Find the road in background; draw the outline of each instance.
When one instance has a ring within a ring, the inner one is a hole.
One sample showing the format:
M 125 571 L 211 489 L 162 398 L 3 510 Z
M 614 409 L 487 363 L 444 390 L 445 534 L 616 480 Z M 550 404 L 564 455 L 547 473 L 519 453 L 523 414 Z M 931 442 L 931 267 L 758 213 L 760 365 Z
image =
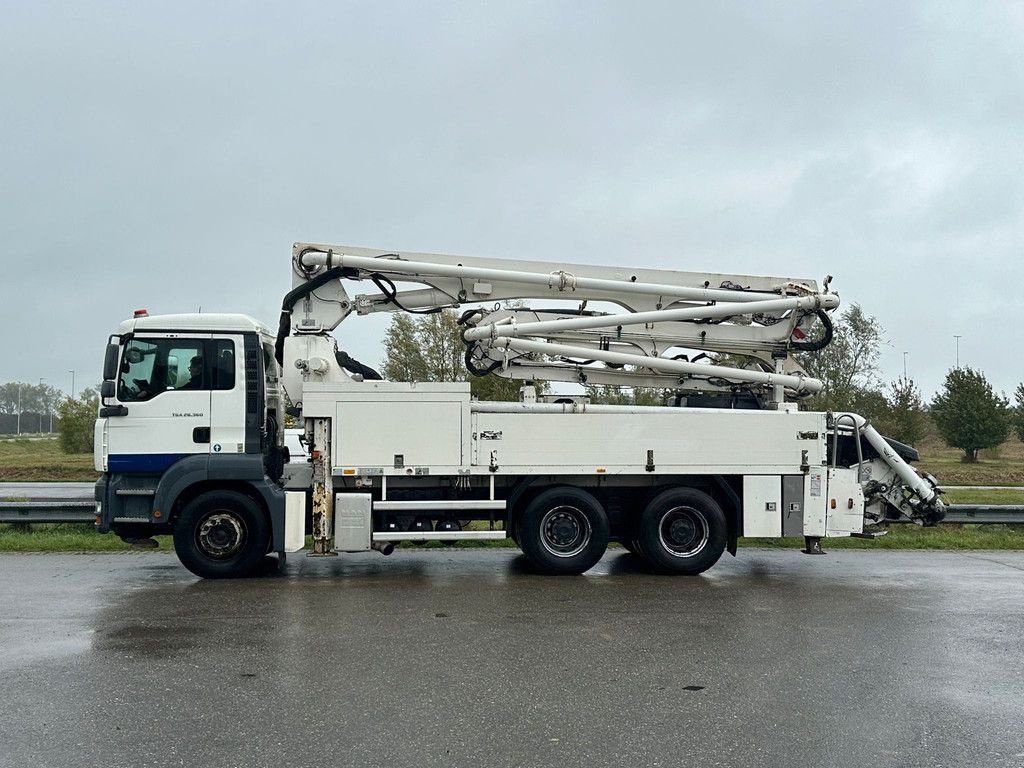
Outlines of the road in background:
M 0 765 L 114 766 L 674 766 L 684 765 L 1019 766 L 1024 762 L 1024 553 L 844 552 L 814 558 L 787 551 L 744 550 L 699 578 L 662 578 L 639 572 L 628 554 L 610 554 L 583 577 L 555 578 L 530 575 L 522 558 L 507 550 L 445 551 L 408 548 L 387 559 L 375 553 L 319 559 L 292 557 L 281 574 L 234 582 L 197 581 L 169 555 L 1 555 L 4 611 L 0 615 Z
M 38 500 L 64 500 L 93 499 L 94 483 L 68 482 L 0 482 L 0 499 L 11 498 Z

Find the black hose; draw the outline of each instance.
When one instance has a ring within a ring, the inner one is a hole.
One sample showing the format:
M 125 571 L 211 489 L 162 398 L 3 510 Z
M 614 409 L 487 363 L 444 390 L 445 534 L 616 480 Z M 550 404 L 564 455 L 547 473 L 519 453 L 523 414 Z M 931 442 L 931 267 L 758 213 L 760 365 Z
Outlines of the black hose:
M 474 375 L 480 377 L 488 375 L 502 365 L 501 361 L 493 361 L 487 368 L 478 368 L 474 363 L 472 356 L 472 346 L 467 346 L 465 357 L 465 364 L 468 371 Z
M 354 374 L 358 374 L 363 376 L 364 380 L 383 380 L 381 374 L 374 369 L 362 363 L 341 350 L 337 350 L 335 354 L 338 364 L 344 369 Z
M 295 304 L 300 300 L 332 280 L 356 276 L 357 272 L 353 269 L 342 267 L 333 267 L 305 283 L 292 289 L 283 299 L 278 332 L 275 344 L 275 357 L 279 365 L 283 367 L 283 355 L 284 339 L 291 333 L 291 312 Z
M 369 277 L 388 301 L 393 304 L 401 310 L 410 314 L 423 315 L 435 314 L 443 311 L 443 307 L 437 307 L 425 310 L 412 309 L 404 306 L 397 300 L 397 289 L 394 283 L 387 277 L 379 273 L 372 273 Z
M 815 341 L 791 341 L 790 344 L 793 349 L 804 352 L 809 352 L 818 351 L 825 348 L 833 340 L 834 330 L 831 319 L 825 311 L 819 309 L 814 312 L 825 328 L 825 333 L 823 337 Z

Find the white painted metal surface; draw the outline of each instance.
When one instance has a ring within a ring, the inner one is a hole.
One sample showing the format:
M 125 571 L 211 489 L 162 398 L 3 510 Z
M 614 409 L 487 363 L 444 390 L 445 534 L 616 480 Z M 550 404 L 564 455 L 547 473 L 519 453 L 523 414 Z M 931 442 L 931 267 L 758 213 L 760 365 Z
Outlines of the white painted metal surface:
M 373 506 L 375 510 L 391 512 L 418 511 L 428 511 L 439 512 L 450 511 L 470 511 L 505 510 L 506 502 L 502 500 L 485 500 L 457 499 L 455 500 L 427 500 L 405 501 L 376 501 Z
M 749 537 L 779 537 L 782 532 L 782 495 L 781 478 L 776 475 L 761 476 L 757 475 L 748 475 L 743 478 L 743 535 Z
M 337 493 L 335 497 L 334 509 L 335 513 L 335 548 L 343 552 L 352 552 L 369 551 L 371 543 L 372 519 L 372 502 L 370 494 L 360 493 Z
M 717 377 L 731 381 L 756 383 L 771 386 L 780 385 L 795 391 L 813 393 L 821 391 L 823 385 L 819 380 L 808 377 L 756 371 L 731 367 L 693 363 L 679 360 L 639 355 L 516 338 L 498 338 L 491 343 L 495 347 L 542 354 L 584 359 L 588 358 L 614 364 L 644 367 L 663 372 L 706 377 Z
M 291 553 L 298 552 L 304 548 L 305 544 L 306 527 L 305 523 L 306 517 L 306 491 L 300 492 L 286 492 L 285 515 L 285 553 Z
M 734 300 L 722 301 L 715 305 L 645 312 L 566 318 L 555 320 L 518 323 L 513 320 L 503 324 L 486 323 L 465 331 L 464 338 L 469 341 L 498 338 L 517 338 L 528 336 L 555 334 L 569 330 L 609 328 L 664 322 L 728 317 L 738 314 L 779 312 L 797 310 L 835 309 L 840 304 L 836 295 L 819 296 L 781 299 L 745 303 Z
M 374 542 L 419 541 L 440 540 L 444 541 L 473 540 L 501 540 L 507 538 L 506 531 L 444 531 L 418 532 L 414 531 L 398 532 L 373 532 Z

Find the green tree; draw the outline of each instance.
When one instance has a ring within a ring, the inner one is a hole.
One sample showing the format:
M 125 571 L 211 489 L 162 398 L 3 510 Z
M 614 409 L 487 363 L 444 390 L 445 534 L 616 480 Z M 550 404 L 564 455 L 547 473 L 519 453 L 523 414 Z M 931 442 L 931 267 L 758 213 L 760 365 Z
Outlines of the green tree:
M 927 420 L 920 391 L 912 379 L 901 377 L 890 384 L 884 398 L 884 409 L 881 415 L 875 417 L 876 427 L 885 435 L 905 443 L 914 444 L 924 436 Z
M 645 387 L 622 387 L 611 385 L 587 385 L 586 390 L 593 404 L 613 405 L 664 406 L 667 390 Z
M 945 379 L 943 388 L 935 397 L 932 403 L 932 413 L 936 426 L 948 445 L 965 450 L 964 462 L 976 463 L 979 450 L 1000 445 L 1009 435 L 1011 418 L 1007 399 L 994 391 L 982 372 L 966 367 L 951 369 Z
M 1024 383 L 1019 383 L 1015 391 L 1015 404 L 1016 402 L 1014 423 L 1015 431 L 1018 439 L 1024 442 Z
M 441 312 L 417 316 L 400 313 L 394 314 L 384 339 L 385 357 L 381 372 L 386 379 L 397 381 L 470 381 L 471 395 L 481 400 L 518 401 L 522 382 L 493 375 L 480 377 L 471 375 L 464 362 L 466 348 L 461 336 L 462 329 L 454 312 L 446 310 Z
M 879 408 L 884 400 L 880 393 L 879 359 L 881 346 L 885 343 L 884 334 L 876 318 L 865 314 L 859 304 L 851 304 L 835 322 L 832 342 L 822 350 L 800 354 L 795 357 L 808 374 L 824 382 L 824 390 L 808 400 L 808 407 L 816 410 L 857 411 L 870 418 L 878 416 L 870 410 Z
M 412 316 L 402 313 L 397 313 L 392 316 L 390 325 L 384 337 L 385 358 L 381 373 L 385 379 L 397 381 L 426 381 L 435 380 L 427 370 L 417 339 L 417 325 Z
M 58 405 L 58 424 L 60 444 L 65 453 L 87 453 L 93 451 L 93 431 L 99 408 L 99 395 L 95 389 L 86 388 L 77 399 L 67 398 Z

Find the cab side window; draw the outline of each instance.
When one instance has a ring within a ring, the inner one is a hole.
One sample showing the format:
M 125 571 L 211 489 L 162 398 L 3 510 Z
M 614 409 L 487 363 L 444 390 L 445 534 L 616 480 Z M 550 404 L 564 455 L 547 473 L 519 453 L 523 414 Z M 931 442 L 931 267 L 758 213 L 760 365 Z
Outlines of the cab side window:
M 117 398 L 123 402 L 135 402 L 149 400 L 167 391 L 194 389 L 209 389 L 204 356 L 205 341 L 184 339 L 144 339 L 136 338 L 129 341 L 122 356 Z
M 230 390 L 234 388 L 235 382 L 235 362 L 234 343 L 229 340 L 218 339 L 207 342 L 211 351 L 210 358 L 212 365 L 212 390 Z

